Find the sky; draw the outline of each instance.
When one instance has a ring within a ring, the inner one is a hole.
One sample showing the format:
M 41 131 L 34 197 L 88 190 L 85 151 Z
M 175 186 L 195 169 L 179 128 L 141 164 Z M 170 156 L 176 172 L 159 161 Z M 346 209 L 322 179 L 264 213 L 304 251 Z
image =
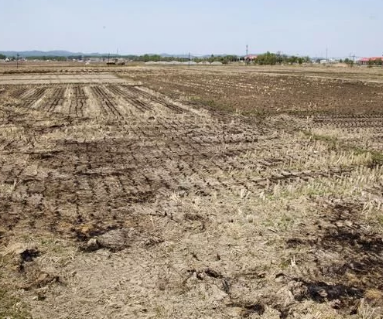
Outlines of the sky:
M 63 50 L 88 53 L 96 52 L 105 53 L 134 54 L 157 53 L 204 55 L 205 54 L 231 54 L 244 55 L 248 44 L 250 53 L 275 52 L 280 51 L 287 54 L 317 56 L 325 57 L 327 47 L 328 57 L 367 56 L 383 56 L 383 0 L 204 0 L 44 0 L 0 0 L 0 50 L 24 51 L 29 50 Z

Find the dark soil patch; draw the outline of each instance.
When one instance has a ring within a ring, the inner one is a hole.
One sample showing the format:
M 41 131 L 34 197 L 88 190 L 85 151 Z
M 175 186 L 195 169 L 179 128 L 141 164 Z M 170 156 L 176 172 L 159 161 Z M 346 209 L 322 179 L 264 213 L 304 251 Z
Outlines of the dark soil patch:
M 296 300 L 311 299 L 319 303 L 336 300 L 332 307 L 344 310 L 353 309 L 350 314 L 356 309 L 365 292 L 370 289 L 383 291 L 383 239 L 382 235 L 369 231 L 369 228 L 360 221 L 361 205 L 352 203 L 332 204 L 322 216 L 321 222 L 316 224 L 313 229 L 304 231 L 311 235 L 307 238 L 294 237 L 287 240 L 287 246 L 292 248 L 308 246 L 316 250 L 339 256 L 331 262 L 317 258 L 313 260 L 322 276 L 327 282 L 321 280 L 315 281 L 307 281 L 299 278 L 305 288 L 302 292 L 296 295 Z

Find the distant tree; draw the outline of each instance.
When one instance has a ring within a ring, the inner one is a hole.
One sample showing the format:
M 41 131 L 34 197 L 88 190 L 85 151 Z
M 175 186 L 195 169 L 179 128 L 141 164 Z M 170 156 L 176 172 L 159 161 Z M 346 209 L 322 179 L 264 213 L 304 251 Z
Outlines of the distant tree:
M 0 54 L 0 60 L 5 60 L 6 58 L 6 56 L 2 54 Z
M 343 60 L 341 59 L 340 58 L 339 63 L 343 63 Z
M 288 59 L 288 63 L 293 64 L 297 63 L 298 61 L 298 57 L 294 56 L 290 56 Z
M 306 63 L 310 63 L 311 61 L 310 57 L 300 57 L 283 55 L 279 52 L 278 51 L 275 55 L 274 53 L 266 52 L 265 54 L 261 54 L 257 56 L 257 57 L 254 61 L 255 64 L 262 65 L 268 65 L 285 64 L 283 63 L 289 64 L 293 64 L 297 63 L 301 64 Z
M 273 65 L 277 64 L 278 60 L 277 55 L 273 53 L 267 52 L 264 54 L 258 55 L 256 59 L 254 61 L 255 64 L 264 65 Z
M 370 59 L 368 62 L 368 67 L 370 68 L 376 63 L 374 61 Z
M 238 56 L 234 55 L 228 55 L 223 58 L 226 58 L 228 61 L 233 62 L 238 61 Z
M 284 59 L 284 58 L 279 50 L 276 55 L 276 63 L 278 64 L 282 64 Z

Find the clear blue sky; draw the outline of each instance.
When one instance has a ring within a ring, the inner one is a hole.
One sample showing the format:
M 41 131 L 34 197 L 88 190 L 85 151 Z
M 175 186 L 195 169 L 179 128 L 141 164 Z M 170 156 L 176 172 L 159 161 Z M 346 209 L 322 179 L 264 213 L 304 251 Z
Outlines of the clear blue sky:
M 92 52 L 115 53 L 118 49 L 120 54 L 164 53 L 218 54 L 223 53 L 244 54 L 247 43 L 252 54 L 267 51 L 281 51 L 285 53 L 315 56 L 324 56 L 327 48 L 329 56 L 337 57 L 346 56 L 352 53 L 358 56 L 379 56 L 383 54 L 383 0 L 212 0 L 56 0 L 0 0 L 0 50 L 67 50 L 88 53 Z

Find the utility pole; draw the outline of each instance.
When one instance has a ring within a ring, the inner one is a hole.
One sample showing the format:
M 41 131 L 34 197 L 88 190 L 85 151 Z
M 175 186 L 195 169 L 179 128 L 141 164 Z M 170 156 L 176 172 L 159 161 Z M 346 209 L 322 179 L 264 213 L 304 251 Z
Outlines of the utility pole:
M 18 62 L 19 54 L 17 53 L 16 58 L 17 66 L 17 70 L 18 68 Z
M 249 51 L 249 47 L 247 43 L 246 48 L 246 55 L 245 60 L 246 64 L 249 64 L 249 58 L 248 60 Z

